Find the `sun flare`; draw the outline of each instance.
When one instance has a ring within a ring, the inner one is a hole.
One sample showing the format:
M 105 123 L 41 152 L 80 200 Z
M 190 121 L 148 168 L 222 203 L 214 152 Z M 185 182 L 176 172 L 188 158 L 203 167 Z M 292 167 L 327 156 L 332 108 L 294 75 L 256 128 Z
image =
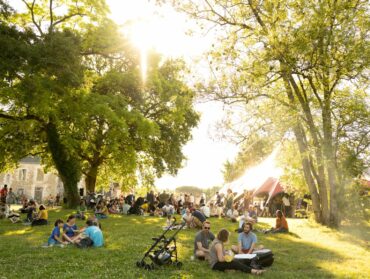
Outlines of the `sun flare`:
M 203 53 L 207 47 L 211 45 L 209 37 L 198 35 L 188 35 L 187 32 L 194 23 L 190 21 L 184 15 L 177 12 L 170 6 L 157 6 L 152 2 L 144 0 L 118 1 L 120 0 L 107 0 L 112 13 L 112 17 L 118 24 L 122 25 L 122 31 L 132 42 L 134 46 L 138 48 L 141 54 L 141 72 L 145 81 L 147 66 L 147 54 L 149 50 L 154 50 L 159 53 L 168 58 L 176 58 L 180 57 L 189 60 Z

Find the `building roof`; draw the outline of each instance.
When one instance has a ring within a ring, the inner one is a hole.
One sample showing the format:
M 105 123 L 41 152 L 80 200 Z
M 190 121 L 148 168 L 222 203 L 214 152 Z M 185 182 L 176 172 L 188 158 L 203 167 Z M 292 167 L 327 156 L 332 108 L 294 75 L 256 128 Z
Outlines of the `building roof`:
M 40 158 L 38 157 L 28 156 L 24 158 L 19 161 L 19 163 L 28 164 L 40 164 L 41 162 Z

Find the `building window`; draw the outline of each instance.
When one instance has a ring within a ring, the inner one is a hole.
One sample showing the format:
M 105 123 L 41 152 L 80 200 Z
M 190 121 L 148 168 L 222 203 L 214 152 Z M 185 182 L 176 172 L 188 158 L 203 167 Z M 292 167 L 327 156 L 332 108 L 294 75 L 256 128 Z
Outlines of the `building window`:
M 37 169 L 37 176 L 36 177 L 37 181 L 43 181 L 44 179 L 44 174 L 42 169 Z
M 25 169 L 20 169 L 19 172 L 19 180 L 21 181 L 25 181 L 26 179 L 27 170 Z

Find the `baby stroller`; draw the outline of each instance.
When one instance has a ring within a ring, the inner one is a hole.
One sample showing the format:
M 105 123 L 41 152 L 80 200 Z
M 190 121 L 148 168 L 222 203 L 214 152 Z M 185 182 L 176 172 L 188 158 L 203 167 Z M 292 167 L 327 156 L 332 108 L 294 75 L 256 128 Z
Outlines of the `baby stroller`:
M 147 251 L 142 259 L 136 263 L 137 267 L 143 268 L 147 270 L 153 270 L 156 266 L 169 265 L 173 265 L 177 267 L 177 268 L 181 268 L 182 262 L 178 261 L 177 249 L 175 236 L 182 230 L 185 225 L 185 222 L 179 226 L 179 224 L 176 224 L 176 220 L 177 219 L 173 218 L 174 220 L 172 224 L 166 229 L 163 234 L 158 237 L 153 237 L 154 243 Z M 178 226 L 178 228 L 172 236 L 168 238 L 166 238 L 165 234 L 176 226 Z M 146 263 L 146 258 L 150 258 L 151 262 L 150 264 Z

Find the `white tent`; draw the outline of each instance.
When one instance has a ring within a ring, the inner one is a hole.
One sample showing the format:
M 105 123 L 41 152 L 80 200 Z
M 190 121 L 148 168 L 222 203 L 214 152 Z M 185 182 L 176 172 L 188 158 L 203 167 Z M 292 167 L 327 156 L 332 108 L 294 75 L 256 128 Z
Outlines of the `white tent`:
M 219 193 L 226 195 L 228 189 L 231 189 L 233 193 L 237 193 L 237 196 L 243 193 L 244 190 L 252 191 L 259 187 L 269 178 L 274 178 L 279 179 L 282 172 L 282 170 L 276 166 L 275 161 L 276 156 L 279 148 L 275 148 L 275 150 L 262 162 L 256 166 L 246 170 L 244 174 L 236 180 L 226 184 L 219 190 Z M 213 196 L 211 200 L 215 201 L 217 197 Z

